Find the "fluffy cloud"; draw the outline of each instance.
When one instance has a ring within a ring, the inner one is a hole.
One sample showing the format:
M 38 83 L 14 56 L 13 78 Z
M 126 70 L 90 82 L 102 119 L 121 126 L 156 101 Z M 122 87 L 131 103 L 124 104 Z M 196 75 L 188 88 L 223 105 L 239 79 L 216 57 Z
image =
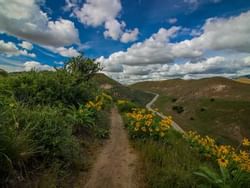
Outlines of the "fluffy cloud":
M 0 53 L 1 53 L 9 57 L 13 56 L 17 56 L 21 55 L 31 57 L 35 57 L 37 56 L 33 53 L 28 53 L 27 50 L 22 50 L 18 49 L 18 47 L 12 42 L 6 42 L 2 40 L 0 40 Z
M 104 25 L 105 29 L 104 34 L 105 38 L 109 37 L 114 40 L 119 40 L 124 43 L 132 42 L 136 40 L 139 33 L 138 27 L 132 30 L 125 31 L 126 23 L 123 21 L 119 21 L 118 22 L 117 17 L 122 8 L 120 0 L 87 0 L 83 5 L 81 8 L 77 8 L 76 4 L 71 1 L 67 2 L 66 8 L 73 8 L 73 14 L 77 17 L 80 22 L 86 25 L 94 27 Z
M 216 18 L 208 19 L 203 27 L 204 33 L 199 37 L 191 41 L 194 48 L 198 48 L 200 45 L 205 49 L 221 50 L 226 49 L 231 49 L 239 51 L 250 52 L 250 16 L 250 11 L 248 11 L 248 12 L 240 14 L 241 15 L 235 17 L 231 17 L 227 19 L 223 18 Z
M 113 62 L 128 65 L 139 65 L 158 64 L 162 64 L 169 63 L 173 61 L 174 56 L 171 52 L 171 47 L 167 42 L 169 41 L 170 37 L 173 37 L 180 29 L 180 27 L 173 27 L 169 29 L 168 30 L 161 27 L 157 33 L 153 34 L 150 38 L 145 40 L 144 42 L 140 42 L 133 45 L 129 48 L 128 48 L 126 52 L 122 51 L 116 52 L 112 54 L 107 58 L 106 59 L 102 57 L 96 60 L 101 62 L 104 64 L 115 63 Z
M 0 32 L 15 36 L 21 39 L 24 39 L 36 44 L 41 45 L 55 47 L 60 47 L 67 46 L 71 45 L 75 43 L 79 43 L 79 36 L 78 31 L 72 21 L 63 19 L 61 18 L 54 21 L 49 18 L 46 13 L 41 10 L 39 3 L 43 1 L 37 0 L 9 0 L 7 4 L 5 0 L 0 0 Z
M 125 27 L 125 23 L 123 22 L 124 23 L 119 23 L 117 20 L 113 19 L 111 20 L 109 20 L 105 22 L 105 27 L 106 31 L 104 33 L 105 38 L 110 37 L 114 40 L 118 40 L 122 34 L 123 32 L 123 28 Z
M 53 48 L 55 47 L 43 46 L 48 49 L 50 49 L 48 50 L 55 52 L 53 53 L 57 53 L 61 55 L 61 56 L 68 57 L 74 57 L 80 55 L 80 53 L 72 47 L 68 48 L 63 47 Z
M 170 43 L 170 38 L 175 36 L 183 28 L 179 27 L 172 27 L 169 29 L 160 28 L 158 32 L 154 34 L 143 42 L 139 42 L 133 45 L 125 51 L 121 51 L 113 53 L 106 59 L 101 59 L 107 63 L 115 61 L 115 62 L 125 64 L 134 64 L 138 65 L 147 64 L 167 63 L 172 61 L 177 58 L 191 58 L 195 57 L 202 56 L 206 50 L 232 50 L 240 52 L 250 52 L 250 25 L 247 23 L 250 23 L 250 10 L 249 12 L 243 13 L 235 17 L 231 17 L 227 19 L 215 18 L 207 20 L 203 27 L 203 33 L 199 36 L 189 40 L 185 40 L 180 42 L 174 43 Z
M 120 40 L 121 40 L 121 42 L 125 43 L 132 42 L 137 40 L 137 37 L 139 33 L 139 29 L 137 28 L 133 29 L 135 30 L 128 30 L 127 32 L 123 33 Z
M 250 70 L 250 61 L 249 57 L 235 60 L 236 59 L 228 59 L 224 57 L 220 56 L 217 56 L 206 59 L 202 59 L 197 61 L 189 61 L 182 63 L 176 63 L 160 65 L 160 64 L 151 65 L 143 66 L 133 66 L 123 65 L 123 69 L 121 73 L 117 72 L 110 72 L 104 69 L 104 72 L 116 79 L 126 84 L 134 83 L 134 82 L 146 80 L 159 80 L 173 78 L 193 79 L 197 79 L 206 77 L 219 76 L 232 77 L 232 76 L 245 74 L 248 73 L 244 70 Z M 117 66 L 120 64 L 116 64 Z M 112 65 L 115 66 L 115 64 Z
M 26 41 L 22 41 L 22 43 L 18 44 L 19 46 L 23 48 L 28 50 L 32 50 L 33 49 L 33 45 L 30 43 Z
M 175 24 L 178 20 L 177 18 L 170 18 L 166 21 L 171 24 Z
M 115 52 L 106 58 L 102 57 L 98 59 L 104 66 L 111 65 L 120 64 L 123 66 L 123 70 L 121 74 L 128 75 L 132 75 L 136 76 L 128 78 L 137 80 L 140 78 L 144 80 L 147 79 L 161 78 L 190 75 L 189 77 L 193 75 L 210 75 L 215 74 L 228 75 L 239 74 L 247 71 L 242 70 L 250 70 L 250 61 L 249 57 L 250 49 L 250 22 L 250 11 L 233 17 L 225 18 L 212 18 L 207 20 L 196 36 L 189 40 L 172 43 L 170 39 L 181 33 L 182 33 L 185 28 L 177 27 L 171 27 L 170 29 L 160 28 L 158 32 L 154 34 L 143 42 L 139 42 L 134 44 L 125 51 Z M 229 51 L 231 55 L 217 56 L 206 59 L 202 58 L 208 51 L 215 51 L 224 53 Z M 238 58 L 238 54 L 245 54 L 243 58 Z M 119 76 L 118 77 L 126 80 L 126 78 Z M 151 68 L 155 65 L 154 69 Z
M 54 68 L 48 65 L 42 64 L 40 62 L 34 61 L 28 61 L 24 63 L 23 66 L 24 70 L 26 71 L 37 70 L 35 71 L 50 70 L 54 70 Z
M 122 7 L 121 6 L 120 0 L 87 0 L 86 3 L 84 3 L 81 9 L 75 9 L 74 12 L 78 19 L 84 24 L 95 27 L 98 26 L 102 25 L 104 23 L 117 17 L 118 13 L 120 12 Z

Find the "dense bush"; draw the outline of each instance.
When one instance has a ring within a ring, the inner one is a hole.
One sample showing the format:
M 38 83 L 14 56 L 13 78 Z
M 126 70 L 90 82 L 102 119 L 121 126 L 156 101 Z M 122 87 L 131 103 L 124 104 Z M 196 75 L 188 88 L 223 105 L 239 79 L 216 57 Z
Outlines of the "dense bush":
M 182 106 L 173 106 L 172 109 L 178 113 L 180 114 L 181 113 L 185 110 L 184 109 Z
M 77 105 L 88 101 L 93 98 L 94 93 L 96 92 L 96 88 L 94 86 L 91 82 L 82 82 L 78 83 L 75 76 L 70 74 L 64 70 L 59 70 L 55 72 L 30 72 L 21 74 L 11 79 L 10 84 L 12 88 L 15 98 L 19 101 L 24 103 L 28 105 L 57 105 L 61 104 L 66 105 L 73 105 L 77 106 Z
M 26 178 L 36 170 L 43 168 L 52 168 L 57 165 L 58 172 L 73 169 L 68 167 L 81 167 L 85 162 L 86 157 L 81 144 L 85 143 L 84 147 L 87 147 L 87 140 L 93 143 L 96 138 L 106 138 L 108 134 L 107 126 L 102 126 L 102 122 L 98 122 L 98 118 L 104 109 L 107 103 L 111 103 L 112 98 L 101 92 L 91 79 L 94 73 L 99 70 L 99 64 L 95 64 L 92 60 L 87 59 L 87 65 L 85 61 L 76 62 L 80 69 L 69 70 L 65 68 L 53 71 L 13 73 L 6 77 L 0 76 L 0 167 L 0 187 L 8 185 L 11 181 L 13 185 Z M 88 104 L 93 104 L 99 108 L 97 110 Z M 71 66 L 72 60 L 66 66 Z M 82 78 L 83 74 L 87 77 Z M 106 114 L 105 118 L 108 119 Z
M 139 107 L 136 105 L 136 104 L 130 101 L 126 100 L 118 100 L 117 102 L 117 106 L 119 110 L 119 111 L 123 113 L 124 112 L 131 112 L 133 108 Z

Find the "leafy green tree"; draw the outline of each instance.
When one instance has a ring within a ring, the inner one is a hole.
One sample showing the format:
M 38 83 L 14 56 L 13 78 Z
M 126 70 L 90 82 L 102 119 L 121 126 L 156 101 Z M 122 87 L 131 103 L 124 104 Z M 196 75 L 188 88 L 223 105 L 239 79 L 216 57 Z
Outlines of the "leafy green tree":
M 94 76 L 94 74 L 103 69 L 100 67 L 100 63 L 95 62 L 94 59 L 88 58 L 81 55 L 80 56 L 74 57 L 70 59 L 69 60 L 65 65 L 64 68 L 68 71 L 73 74 L 76 74 L 80 78 L 86 81 L 87 81 Z

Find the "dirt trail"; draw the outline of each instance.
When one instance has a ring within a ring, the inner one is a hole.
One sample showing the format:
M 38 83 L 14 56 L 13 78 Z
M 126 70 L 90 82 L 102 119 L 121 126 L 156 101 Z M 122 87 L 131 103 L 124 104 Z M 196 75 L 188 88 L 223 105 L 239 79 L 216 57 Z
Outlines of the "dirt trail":
M 165 118 L 167 117 L 161 113 L 156 111 L 151 107 L 155 102 L 158 98 L 159 96 L 159 94 L 150 92 L 147 92 L 155 95 L 155 96 L 146 106 L 147 109 L 153 112 L 159 116 L 164 119 Z M 185 133 L 185 132 L 176 122 L 172 121 L 172 127 L 177 131 L 181 133 Z
M 136 161 L 137 157 L 134 150 L 129 144 L 127 134 L 123 127 L 123 123 L 121 117 L 118 112 L 116 108 L 112 108 L 111 125 L 111 133 L 110 138 L 107 142 L 102 151 L 98 157 L 96 162 L 91 172 L 91 175 L 89 180 L 85 186 L 85 188 L 133 188 L 138 187 L 136 182 L 136 178 L 134 177 L 136 168 Z

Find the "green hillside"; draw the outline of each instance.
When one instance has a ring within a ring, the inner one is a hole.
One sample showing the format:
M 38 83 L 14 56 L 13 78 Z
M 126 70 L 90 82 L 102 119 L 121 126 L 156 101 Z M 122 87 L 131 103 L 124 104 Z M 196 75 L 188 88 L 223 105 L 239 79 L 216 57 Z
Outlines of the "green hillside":
M 161 94 L 155 104 L 155 106 L 165 113 L 174 117 L 175 121 L 181 125 L 184 130 L 196 130 L 201 133 L 213 136 L 223 143 L 230 143 L 237 144 L 244 136 L 249 137 L 250 133 L 250 123 L 249 119 L 250 109 L 250 85 L 241 83 L 225 78 L 216 77 L 214 78 L 209 78 L 197 80 L 183 80 L 179 79 L 160 81 L 152 81 L 137 83 L 130 87 L 143 90 Z
M 93 79 L 96 81 L 100 88 L 107 90 L 115 99 L 126 99 L 131 101 L 139 105 L 140 106 L 144 106 L 152 99 L 154 95 L 143 91 L 125 86 L 114 80 L 110 78 L 104 74 L 96 74 Z

